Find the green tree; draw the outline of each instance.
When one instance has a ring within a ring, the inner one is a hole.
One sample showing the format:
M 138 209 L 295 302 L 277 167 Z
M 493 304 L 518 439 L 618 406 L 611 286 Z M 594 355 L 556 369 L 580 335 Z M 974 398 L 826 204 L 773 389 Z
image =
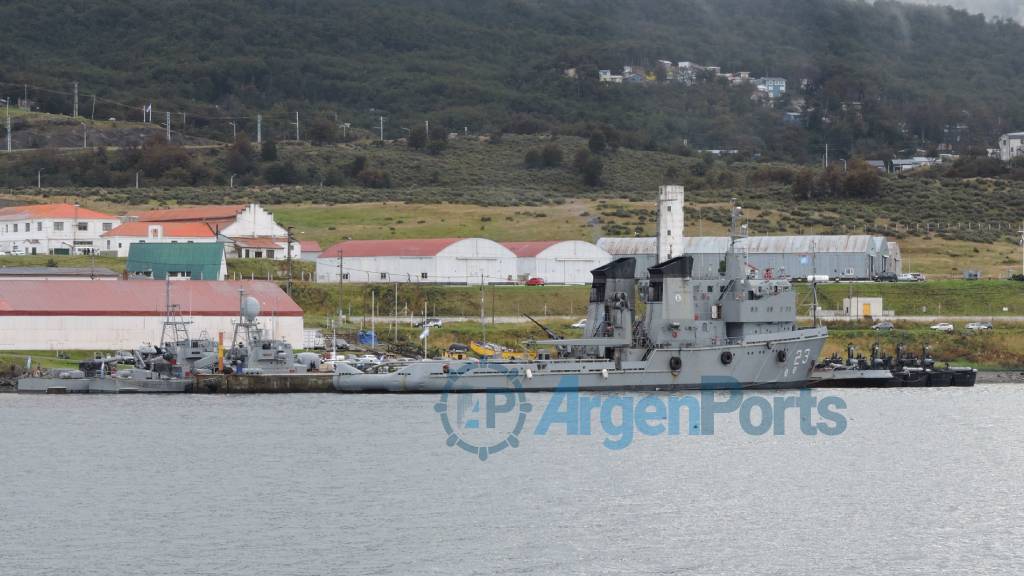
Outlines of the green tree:
M 584 169 L 591 159 L 592 155 L 588 149 L 582 148 L 575 153 L 573 161 L 573 168 L 577 173 L 582 173 Z
M 261 150 L 261 160 L 264 162 L 272 162 L 278 160 L 278 153 L 276 143 L 274 140 L 266 140 L 262 143 Z
M 264 178 L 268 183 L 280 185 L 285 184 L 295 184 L 299 182 L 299 176 L 298 171 L 295 165 L 292 161 L 288 160 L 283 162 L 276 162 L 269 165 L 264 169 Z
M 554 144 L 546 144 L 540 152 L 541 160 L 541 164 L 545 167 L 552 168 L 560 166 L 563 160 L 563 154 L 561 148 Z
M 427 144 L 428 140 L 428 136 L 425 128 L 417 126 L 410 131 L 407 140 L 408 147 L 418 150 L 422 150 Z
M 607 138 L 603 131 L 597 131 L 592 133 L 588 142 L 588 148 L 592 153 L 597 154 L 604 152 L 607 147 Z
M 337 142 L 338 138 L 338 131 L 337 127 L 330 119 L 320 117 L 314 120 L 308 129 L 307 134 L 311 141 L 315 145 L 324 145 Z
M 543 167 L 543 161 L 541 152 L 536 149 L 530 149 L 525 153 L 524 162 L 527 169 L 537 169 Z
M 843 186 L 845 194 L 853 197 L 864 198 L 873 198 L 878 196 L 881 186 L 882 180 L 878 170 L 863 161 L 855 160 L 856 161 L 850 162 Z
M 803 168 L 794 174 L 791 190 L 794 196 L 798 199 L 802 199 L 809 200 L 813 199 L 815 190 L 815 172 L 809 168 Z
M 367 157 L 363 155 L 358 155 L 353 158 L 348 167 L 348 175 L 352 178 L 357 178 L 365 169 L 367 165 Z
M 241 135 L 229 149 L 225 160 L 226 166 L 229 171 L 240 175 L 249 173 L 254 170 L 255 165 L 253 160 L 255 153 L 248 139 L 245 135 Z
M 592 156 L 585 165 L 582 171 L 582 175 L 584 183 L 592 187 L 596 187 L 602 184 L 603 164 L 601 159 L 595 156 Z

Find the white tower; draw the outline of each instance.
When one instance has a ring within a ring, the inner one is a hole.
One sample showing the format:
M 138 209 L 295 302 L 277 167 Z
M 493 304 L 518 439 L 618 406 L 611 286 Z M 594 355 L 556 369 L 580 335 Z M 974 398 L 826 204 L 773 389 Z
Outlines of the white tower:
M 683 255 L 684 219 L 684 186 L 669 185 L 660 187 L 658 202 L 657 245 L 659 263 Z

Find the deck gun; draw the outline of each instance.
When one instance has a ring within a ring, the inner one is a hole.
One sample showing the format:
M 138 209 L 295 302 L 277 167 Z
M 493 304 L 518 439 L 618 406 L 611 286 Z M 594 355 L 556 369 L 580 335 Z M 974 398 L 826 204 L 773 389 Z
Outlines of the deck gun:
M 564 338 L 542 324 L 531 316 L 524 313 L 522 314 L 537 326 L 543 331 L 544 331 L 551 340 L 560 340 L 564 339 Z

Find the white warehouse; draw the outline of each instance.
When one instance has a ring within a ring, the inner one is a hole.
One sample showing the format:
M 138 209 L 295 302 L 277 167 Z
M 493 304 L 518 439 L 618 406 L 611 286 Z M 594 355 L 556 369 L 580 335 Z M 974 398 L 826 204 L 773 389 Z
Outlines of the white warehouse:
M 157 282 L 145 280 L 97 281 L 86 279 L 61 281 L 35 280 L 0 280 L 0 349 L 57 350 L 77 349 L 92 350 L 134 349 L 142 344 L 159 342 L 166 317 L 167 288 L 170 288 L 170 303 L 179 307 L 181 315 L 192 322 L 190 334 L 197 337 L 203 332 L 214 338 L 223 331 L 226 343 L 230 343 L 239 312 L 240 290 L 261 302 L 262 310 L 258 319 L 262 329 L 274 337 L 283 339 L 297 347 L 303 345 L 303 311 L 276 283 L 261 281 L 226 282 L 222 281 Z
M 516 264 L 518 280 L 524 282 L 531 278 L 541 278 L 548 284 L 589 284 L 592 280 L 590 271 L 613 260 L 609 254 L 592 243 L 575 240 L 567 241 L 545 241 L 505 242 L 501 244 L 517 256 Z
M 321 253 L 316 262 L 317 282 L 338 282 L 340 272 L 345 281 L 364 283 L 385 283 L 389 282 L 451 284 L 497 284 L 514 283 L 516 279 L 516 255 L 509 249 L 493 241 L 480 238 L 444 238 L 440 239 L 392 240 L 351 240 L 334 245 Z

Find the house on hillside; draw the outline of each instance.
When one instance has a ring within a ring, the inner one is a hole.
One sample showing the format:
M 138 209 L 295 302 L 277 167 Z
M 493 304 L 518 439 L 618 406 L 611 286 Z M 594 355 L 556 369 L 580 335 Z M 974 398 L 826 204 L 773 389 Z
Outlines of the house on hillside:
M 102 251 L 115 254 L 119 257 L 128 257 L 131 247 L 136 244 L 172 244 L 213 243 L 218 241 L 216 232 L 206 222 L 126 222 L 104 234 L 101 246 Z
M 756 85 L 760 91 L 765 92 L 771 99 L 777 99 L 783 96 L 786 92 L 786 81 L 784 78 L 774 77 L 764 77 L 756 80 Z
M 321 253 L 322 251 L 320 244 L 314 240 L 305 240 L 299 242 L 301 250 L 301 259 L 305 261 L 310 261 L 315 262 Z
M 1006 163 L 1015 158 L 1024 156 L 1024 132 L 1003 134 L 999 139 L 999 158 Z
M 609 83 L 623 83 L 623 75 L 618 75 L 612 74 L 611 70 L 599 70 L 599 81 Z
M 179 208 L 132 213 L 126 218 L 130 221 L 151 224 L 187 223 L 207 226 L 213 232 L 215 240 L 226 243 L 228 257 L 283 260 L 288 258 L 290 248 L 292 258 L 301 258 L 301 246 L 294 238 L 289 244 L 287 230 L 275 222 L 273 215 L 257 204 L 242 205 L 210 206 Z
M 223 280 L 227 274 L 224 243 L 218 242 L 210 243 L 135 243 L 130 246 L 126 270 L 131 277 L 161 280 L 169 279 L 176 280 Z
M 51 204 L 28 205 L 0 208 L 0 251 L 21 254 L 91 254 L 101 249 L 101 235 L 119 225 L 119 219 L 115 216 L 88 209 L 77 204 L 59 203 Z

